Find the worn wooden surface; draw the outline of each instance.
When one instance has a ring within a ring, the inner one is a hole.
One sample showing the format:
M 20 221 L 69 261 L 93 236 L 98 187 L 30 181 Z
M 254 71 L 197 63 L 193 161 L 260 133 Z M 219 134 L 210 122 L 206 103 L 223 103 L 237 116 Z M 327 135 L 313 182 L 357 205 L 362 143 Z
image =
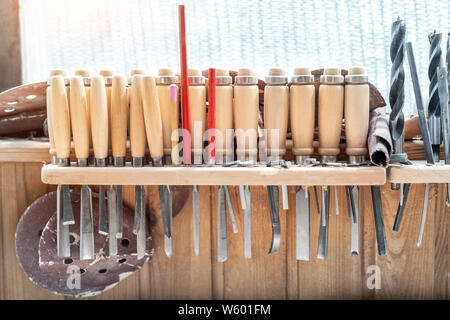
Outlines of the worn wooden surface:
M 360 256 L 350 256 L 350 221 L 347 215 L 344 189 L 339 187 L 340 216 L 336 216 L 334 210 L 334 195 L 332 191 L 328 259 L 324 261 L 315 258 L 317 247 L 319 223 L 315 202 L 311 200 L 311 262 L 295 261 L 295 187 L 289 187 L 290 210 L 285 212 L 280 209 L 282 240 L 280 251 L 272 256 L 266 255 L 270 244 L 271 230 L 266 188 L 252 186 L 252 230 L 253 256 L 251 260 L 246 260 L 243 255 L 243 213 L 239 206 L 239 195 L 237 187 L 230 188 L 233 205 L 238 219 L 239 234 L 233 234 L 229 222 L 229 259 L 224 263 L 216 263 L 217 249 L 216 233 L 217 219 L 217 186 L 200 186 L 200 229 L 201 245 L 199 257 L 194 256 L 192 233 L 192 203 L 190 195 L 181 212 L 174 219 L 174 255 L 169 261 L 163 250 L 163 232 L 156 187 L 147 187 L 148 201 L 154 223 L 152 227 L 155 249 L 153 260 L 146 264 L 142 270 L 126 279 L 117 286 L 95 299 L 175 299 L 179 298 L 228 299 L 391 299 L 395 298 L 448 299 L 449 295 L 448 275 L 449 209 L 445 207 L 444 186 L 432 184 L 428 204 L 429 209 L 422 247 L 416 248 L 424 190 L 424 185 L 412 185 L 400 233 L 391 231 L 399 199 L 399 191 L 391 191 L 388 184 L 381 188 L 389 254 L 385 256 L 377 256 L 370 187 L 361 187 L 361 241 Z M 0 206 L 1 210 L 0 221 L 0 299 L 63 299 L 37 287 L 24 275 L 16 259 L 14 245 L 14 233 L 20 216 L 27 206 L 40 196 L 55 188 L 44 184 L 40 180 L 41 163 L 0 163 Z M 368 290 L 366 283 L 369 276 L 366 272 L 370 265 L 379 266 L 381 273 L 381 290 Z M 134 187 L 124 187 L 124 201 L 131 206 L 134 202 Z

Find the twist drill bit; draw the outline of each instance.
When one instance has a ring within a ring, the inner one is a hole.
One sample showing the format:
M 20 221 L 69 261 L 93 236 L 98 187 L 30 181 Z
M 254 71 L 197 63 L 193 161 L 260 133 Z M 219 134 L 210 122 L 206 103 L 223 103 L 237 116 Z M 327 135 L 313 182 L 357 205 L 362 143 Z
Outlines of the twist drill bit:
M 393 154 L 404 154 L 404 116 L 402 111 L 404 104 L 404 100 L 405 96 L 404 91 L 404 86 L 405 76 L 403 64 L 404 64 L 405 40 L 406 27 L 402 20 L 399 18 L 392 24 L 391 33 L 391 37 L 390 56 L 392 64 L 390 76 L 390 85 L 389 100 L 391 111 L 389 121 L 390 130 L 393 142 Z M 391 187 L 393 190 L 397 190 L 401 187 L 397 184 L 392 184 Z
M 428 124 L 430 132 L 430 137 L 435 161 L 439 161 L 439 155 L 441 139 L 441 116 L 438 86 L 438 82 L 437 69 L 440 65 L 442 56 L 441 43 L 442 34 L 434 31 L 429 34 L 430 47 L 429 52 L 429 56 L 428 77 L 430 81 L 429 88 L 428 115 Z
M 444 67 L 438 67 L 438 86 L 440 102 L 441 110 L 442 126 L 442 130 L 444 150 L 444 161 L 446 165 L 450 165 L 450 146 L 449 125 L 450 121 L 449 98 L 448 75 Z M 447 183 L 447 198 L 446 203 L 449 207 L 450 195 L 450 184 Z

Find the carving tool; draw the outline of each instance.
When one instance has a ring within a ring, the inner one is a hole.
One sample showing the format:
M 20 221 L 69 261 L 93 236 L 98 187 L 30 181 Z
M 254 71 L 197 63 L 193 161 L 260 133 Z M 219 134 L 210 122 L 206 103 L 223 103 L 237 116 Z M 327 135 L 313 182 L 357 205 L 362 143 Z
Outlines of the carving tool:
M 71 79 L 70 88 L 71 119 L 73 139 L 78 166 L 83 167 L 88 166 L 90 140 L 89 111 L 87 107 L 86 91 L 83 78 L 79 76 L 76 76 Z M 94 244 L 94 232 L 92 206 L 92 192 L 88 185 L 81 185 L 81 192 L 80 219 L 80 259 L 95 259 Z
M 293 147 L 292 151 L 295 156 L 296 164 L 303 166 L 306 165 L 306 159 L 310 158 L 314 151 L 313 146 L 315 118 L 315 95 L 314 78 L 309 68 L 295 68 L 294 75 L 291 80 L 290 95 L 290 121 L 293 143 Z M 301 186 L 296 193 L 296 256 L 297 260 L 310 260 L 310 200 L 308 186 Z M 318 212 L 320 211 L 317 196 L 316 196 Z
M 91 78 L 91 127 L 93 144 L 95 159 L 95 165 L 98 167 L 104 167 L 107 165 L 108 151 L 108 130 L 109 125 L 107 103 L 106 90 L 104 78 L 100 76 L 96 76 Z M 99 185 L 99 234 L 108 235 L 108 224 L 106 210 L 105 190 L 103 185 Z
M 444 161 L 446 165 L 450 165 L 450 141 L 449 132 L 450 128 L 449 101 L 449 96 L 448 75 L 444 66 L 439 67 L 437 72 L 438 76 L 438 86 L 440 103 L 442 123 L 442 129 L 444 152 Z M 450 190 L 448 182 L 447 184 L 447 207 L 450 202 Z
M 188 78 L 189 86 L 188 90 L 189 94 L 189 114 L 191 134 L 191 148 L 194 160 L 193 162 L 195 165 L 199 165 L 203 164 L 203 134 L 206 128 L 206 79 L 202 75 L 201 70 L 197 69 L 188 69 Z M 199 195 L 198 188 L 195 184 L 192 191 L 193 203 L 194 242 L 194 247 L 196 254 L 199 252 Z
M 164 154 L 163 149 L 163 133 L 160 107 L 156 85 L 155 79 L 150 76 L 144 76 L 140 78 L 141 85 L 140 83 L 144 120 L 147 140 L 150 151 L 150 155 L 152 159 L 152 163 L 154 167 L 161 167 L 163 164 L 163 158 Z M 169 198 L 165 193 L 165 189 L 162 185 L 158 186 L 161 208 L 165 237 L 165 250 L 166 254 L 169 258 L 173 255 L 172 242 L 172 227 L 170 223 L 171 219 L 168 215 L 171 214 L 171 203 L 168 202 Z
M 368 77 L 365 72 L 365 69 L 361 67 L 352 67 L 348 69 L 348 74 L 345 78 L 345 122 L 346 150 L 349 164 L 357 164 L 365 161 L 365 156 L 367 153 L 367 138 L 369 127 L 369 114 L 370 110 L 369 101 L 369 92 Z M 360 191 L 358 186 L 351 186 L 351 199 L 354 205 L 351 236 L 351 255 L 359 255 L 359 195 Z
M 179 119 L 177 82 L 178 80 L 174 73 L 171 69 L 159 69 L 156 81 L 156 87 L 160 110 L 161 118 L 163 142 L 163 149 L 165 164 L 179 165 L 179 159 L 177 146 L 178 142 L 178 119 Z M 166 186 L 159 186 L 159 192 L 165 236 L 165 248 L 166 254 L 172 254 L 172 196 L 170 188 L 167 184 Z
M 380 186 L 371 186 L 372 205 L 374 217 L 377 241 L 378 255 L 385 255 L 387 252 L 386 239 L 384 225 L 382 207 L 380 188 Z
M 426 120 L 424 107 L 417 72 L 413 50 L 411 42 L 407 42 L 406 47 L 410 69 L 411 78 L 412 80 L 419 120 L 426 157 L 427 165 L 433 165 L 435 164 L 431 142 Z M 418 239 L 417 246 L 420 246 L 423 232 L 423 227 L 425 223 L 427 207 L 428 197 L 429 184 L 426 184 L 425 189 L 425 193 L 422 216 L 421 228 Z
M 286 151 L 285 145 L 288 121 L 288 113 L 289 89 L 287 85 L 288 79 L 283 69 L 275 68 L 271 68 L 266 77 L 266 85 L 264 89 L 264 128 L 267 132 L 267 146 L 269 162 L 279 162 L 280 158 L 285 155 Z M 277 253 L 281 239 L 281 235 L 278 202 L 279 204 L 278 186 L 267 186 L 268 195 L 270 206 L 270 212 L 272 227 L 272 237 L 271 246 L 269 250 L 269 254 Z M 287 188 L 282 188 L 283 209 L 287 206 Z
M 237 161 L 247 161 L 251 165 L 256 164 L 257 150 L 258 119 L 259 111 L 259 98 L 258 79 L 254 74 L 252 69 L 239 69 L 238 74 L 235 78 L 234 97 L 234 105 L 233 109 L 237 147 Z M 244 218 L 244 254 L 247 259 L 251 258 L 251 198 L 249 186 L 244 186 L 245 203 Z
M 50 109 L 53 137 L 59 166 L 70 166 L 70 150 L 71 146 L 69 105 L 66 88 L 66 80 L 61 76 L 52 76 L 50 80 L 51 92 L 51 100 Z M 70 249 L 69 226 L 70 222 L 74 220 L 72 206 L 70 196 L 70 190 L 68 185 L 58 185 L 57 190 L 57 255 L 61 258 L 70 256 Z
M 322 163 L 336 162 L 339 151 L 339 145 L 343 115 L 344 99 L 344 79 L 339 68 L 325 68 L 323 74 L 320 78 L 319 95 L 319 113 L 318 118 L 319 140 L 319 151 Z M 318 251 L 318 258 L 323 259 L 327 259 L 328 247 L 328 231 L 330 192 L 330 187 L 322 186 L 322 203 Z
M 135 74 L 131 73 L 131 84 L 129 88 L 130 118 L 129 137 L 130 135 L 130 145 L 133 167 L 140 167 L 144 166 L 145 158 L 146 134 L 145 129 L 140 83 L 141 74 Z M 138 259 L 144 257 L 146 249 L 145 205 L 145 193 L 144 186 L 140 185 L 135 185 L 135 212 L 133 233 L 137 235 L 137 253 Z
M 111 131 L 111 141 L 113 161 L 115 167 L 121 167 L 125 166 L 126 147 L 127 137 L 127 116 L 128 112 L 127 107 L 127 102 L 126 81 L 124 77 L 120 75 L 116 75 L 112 77 L 111 92 L 111 108 L 110 121 L 112 130 Z M 110 185 L 108 193 L 108 200 L 109 208 L 114 205 L 114 209 L 109 211 L 109 221 L 110 253 L 115 248 L 115 252 L 117 255 L 117 243 L 116 239 L 122 238 L 123 230 L 123 210 L 122 187 L 121 185 L 117 185 L 117 193 L 114 192 L 114 186 Z

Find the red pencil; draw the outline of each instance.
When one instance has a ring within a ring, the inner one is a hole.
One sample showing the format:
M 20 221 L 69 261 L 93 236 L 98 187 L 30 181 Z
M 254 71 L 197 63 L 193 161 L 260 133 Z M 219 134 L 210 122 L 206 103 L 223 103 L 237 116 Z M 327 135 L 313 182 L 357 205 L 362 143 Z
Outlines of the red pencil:
M 216 99 L 215 95 L 216 91 L 216 71 L 214 68 L 210 68 L 208 72 L 209 85 L 208 90 L 208 123 L 209 143 L 208 147 L 209 153 L 209 164 L 215 164 L 215 124 L 216 118 L 215 120 Z
M 185 9 L 184 5 L 178 5 L 179 31 L 180 60 L 181 72 L 181 94 L 182 116 L 182 123 L 184 131 L 183 134 L 183 139 L 184 149 L 183 151 L 184 161 L 186 165 L 191 165 L 191 142 L 190 129 L 189 106 L 188 81 L 187 70 L 187 53 L 186 42 L 185 13 Z

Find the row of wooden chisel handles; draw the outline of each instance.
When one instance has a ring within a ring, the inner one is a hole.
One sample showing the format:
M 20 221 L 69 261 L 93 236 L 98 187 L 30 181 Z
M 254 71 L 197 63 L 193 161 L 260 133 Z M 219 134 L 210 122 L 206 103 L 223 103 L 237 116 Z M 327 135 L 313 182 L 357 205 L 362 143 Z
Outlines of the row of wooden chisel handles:
M 97 77 L 84 70 L 79 70 L 69 79 L 63 70 L 55 70 L 51 72 L 47 94 L 48 128 L 53 159 L 61 166 L 70 166 L 71 141 L 72 137 L 78 166 L 89 166 L 90 148 L 92 143 L 96 166 L 125 166 L 128 138 L 133 166 L 145 166 L 146 144 L 154 166 L 179 165 L 183 163 L 179 148 L 180 108 L 178 93 L 179 79 L 171 69 L 160 69 L 157 77 L 148 76 L 141 70 L 133 70 L 129 80 L 108 70 L 101 71 Z M 316 111 L 316 92 L 313 76 L 308 68 L 296 68 L 290 80 L 283 69 L 274 68 L 269 70 L 264 91 L 264 126 L 260 127 L 259 96 L 258 79 L 251 69 L 239 69 L 234 84 L 227 70 L 216 69 L 215 112 L 215 164 L 253 165 L 257 163 L 258 145 L 261 129 L 265 129 L 266 151 L 270 165 L 288 165 L 283 160 L 286 150 L 286 138 L 289 120 L 293 143 L 292 151 L 297 165 L 308 165 L 312 160 Z M 322 163 L 336 163 L 341 135 L 342 123 L 345 117 L 346 151 L 349 163 L 356 164 L 364 162 L 367 151 L 367 138 L 369 122 L 369 91 L 368 78 L 363 67 L 352 67 L 344 79 L 339 68 L 326 68 L 320 79 L 318 98 L 318 124 L 319 152 Z M 194 165 L 214 164 L 204 158 L 204 132 L 207 128 L 207 79 L 197 69 L 189 69 L 189 124 Z M 99 233 L 109 236 L 109 256 L 117 255 L 117 241 L 122 235 L 122 219 L 121 186 L 109 186 L 108 192 L 109 210 L 107 218 L 104 186 L 99 186 Z M 70 205 L 69 186 L 58 186 L 58 257 L 70 257 L 68 226 L 75 223 Z M 301 186 L 297 193 L 297 259 L 309 261 L 309 190 Z M 237 230 L 227 186 L 219 186 L 218 261 L 227 260 L 226 210 L 225 204 L 227 200 L 234 231 Z M 94 251 L 92 209 L 82 204 L 80 215 L 80 259 L 94 259 Z M 134 232 L 138 238 L 137 254 L 139 259 L 146 253 L 145 201 L 144 188 L 136 185 L 136 202 Z M 172 203 L 170 186 L 159 186 L 159 191 L 165 238 L 165 250 L 168 257 L 172 255 Z M 318 258 L 327 258 L 330 187 L 323 186 Z M 272 241 L 269 253 L 277 253 L 280 243 L 280 226 L 278 214 L 278 186 L 268 186 L 272 229 Z M 251 258 L 251 199 L 249 186 L 240 186 L 241 205 L 244 212 L 244 224 L 245 258 Z M 351 199 L 352 217 L 352 254 L 358 254 L 359 188 L 346 186 L 347 200 Z M 193 185 L 194 243 L 195 254 L 199 254 L 198 188 Z M 91 193 L 89 187 L 82 185 L 82 201 L 90 202 Z M 287 188 L 282 186 L 283 209 L 288 209 Z M 236 162 L 234 155 L 234 136 L 236 140 Z

